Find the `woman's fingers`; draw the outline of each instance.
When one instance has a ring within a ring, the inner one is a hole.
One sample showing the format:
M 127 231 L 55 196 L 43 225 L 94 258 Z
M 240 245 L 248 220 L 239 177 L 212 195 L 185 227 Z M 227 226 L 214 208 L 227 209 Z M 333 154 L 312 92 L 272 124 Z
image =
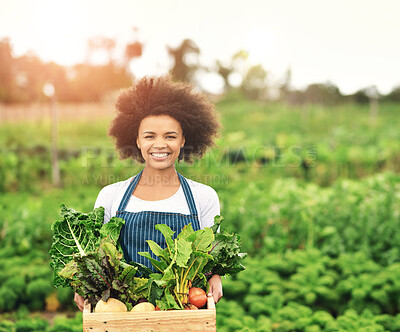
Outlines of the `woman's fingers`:
M 76 304 L 80 311 L 83 311 L 84 307 L 84 298 L 80 295 L 77 293 L 75 293 L 74 300 Z
M 215 297 L 214 298 L 214 302 L 217 304 L 223 295 L 221 277 L 218 275 L 213 275 L 209 280 L 208 282 L 210 286 L 209 293 L 206 295 L 211 296 Z

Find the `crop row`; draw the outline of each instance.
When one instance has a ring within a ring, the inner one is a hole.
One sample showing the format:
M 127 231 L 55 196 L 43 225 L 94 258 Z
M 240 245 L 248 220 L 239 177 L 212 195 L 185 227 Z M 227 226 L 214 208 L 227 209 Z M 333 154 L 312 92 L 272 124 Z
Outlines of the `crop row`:
M 278 179 L 269 185 L 265 179 L 256 180 L 250 183 L 235 182 L 236 189 L 228 185 L 219 189 L 223 212 L 228 226 L 243 235 L 242 243 L 245 249 L 252 255 L 258 254 L 267 255 L 271 253 L 284 252 L 289 249 L 315 248 L 332 257 L 337 257 L 341 254 L 363 251 L 367 257 L 383 265 L 387 265 L 400 261 L 400 235 L 397 230 L 400 213 L 400 175 L 387 173 L 378 175 L 358 181 L 350 180 L 339 181 L 329 188 L 322 188 L 313 184 L 305 184 L 293 179 Z
M 340 178 L 360 178 L 386 170 L 400 172 L 400 119 L 398 115 L 398 105 L 382 105 L 378 116 L 373 122 L 369 117 L 368 107 L 349 105 L 332 108 L 313 106 L 293 108 L 280 104 L 261 104 L 240 100 L 226 100 L 217 104 L 217 109 L 221 116 L 223 129 L 216 148 L 210 150 L 204 158 L 191 165 L 181 165 L 188 175 L 195 176 L 200 174 L 210 176 L 219 183 L 236 176 L 244 177 L 247 182 L 255 178 L 271 180 L 281 177 L 293 177 L 322 185 L 330 185 Z M 64 186 L 100 186 L 129 177 L 141 166 L 128 161 L 119 161 L 112 142 L 107 136 L 108 121 L 104 118 L 97 121 L 66 121 L 59 124 L 59 151 L 61 175 Z M 51 184 L 51 129 L 48 120 L 37 123 L 0 124 L 0 192 L 20 191 L 39 192 Z

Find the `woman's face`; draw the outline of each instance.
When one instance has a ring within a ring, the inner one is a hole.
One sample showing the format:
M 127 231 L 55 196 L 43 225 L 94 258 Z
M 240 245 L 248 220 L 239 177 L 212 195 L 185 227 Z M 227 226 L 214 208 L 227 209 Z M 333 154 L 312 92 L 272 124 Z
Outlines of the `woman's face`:
M 160 115 L 158 116 L 149 116 L 143 119 L 140 124 L 137 141 L 137 145 L 140 149 L 147 166 L 157 169 L 165 169 L 175 165 L 175 161 L 179 155 L 181 146 L 183 147 L 185 140 L 183 136 L 183 132 L 179 122 L 173 118 L 167 115 Z

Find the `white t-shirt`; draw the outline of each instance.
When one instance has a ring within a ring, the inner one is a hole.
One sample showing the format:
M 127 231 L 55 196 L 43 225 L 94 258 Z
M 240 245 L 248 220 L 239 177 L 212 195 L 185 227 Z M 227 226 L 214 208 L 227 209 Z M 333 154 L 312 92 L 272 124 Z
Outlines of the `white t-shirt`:
M 218 195 L 212 187 L 194 181 L 189 179 L 186 179 L 192 192 L 200 223 L 200 228 L 211 227 L 214 223 L 214 217 L 220 214 L 220 207 Z M 176 193 L 170 197 L 166 199 L 154 201 L 148 201 L 140 199 L 132 195 L 127 205 L 125 210 L 129 212 L 154 211 L 159 212 L 164 212 L 181 213 L 187 215 L 191 214 L 181 185 Z M 103 206 L 105 210 L 104 222 L 107 223 L 111 218 L 115 216 L 120 203 L 133 177 L 126 180 L 107 185 L 100 191 L 95 203 L 95 208 Z

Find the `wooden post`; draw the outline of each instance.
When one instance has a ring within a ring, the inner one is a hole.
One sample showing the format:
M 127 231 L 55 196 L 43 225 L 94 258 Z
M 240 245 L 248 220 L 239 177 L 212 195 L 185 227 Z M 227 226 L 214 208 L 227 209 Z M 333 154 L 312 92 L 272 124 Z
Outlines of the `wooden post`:
M 369 97 L 370 115 L 370 122 L 375 123 L 378 116 L 379 107 L 378 105 L 379 93 L 376 87 L 374 86 L 372 86 L 367 89 L 367 96 Z
M 51 112 L 51 152 L 52 174 L 52 182 L 54 186 L 59 187 L 61 186 L 60 174 L 58 158 L 58 115 L 57 104 L 54 86 L 50 83 L 46 83 L 43 88 L 43 91 L 46 96 L 50 98 Z
M 51 150 L 52 162 L 52 181 L 54 186 L 59 187 L 61 186 L 60 175 L 59 165 L 58 158 L 58 113 L 56 99 L 54 94 L 51 98 L 51 103 L 52 125 L 52 146 Z

